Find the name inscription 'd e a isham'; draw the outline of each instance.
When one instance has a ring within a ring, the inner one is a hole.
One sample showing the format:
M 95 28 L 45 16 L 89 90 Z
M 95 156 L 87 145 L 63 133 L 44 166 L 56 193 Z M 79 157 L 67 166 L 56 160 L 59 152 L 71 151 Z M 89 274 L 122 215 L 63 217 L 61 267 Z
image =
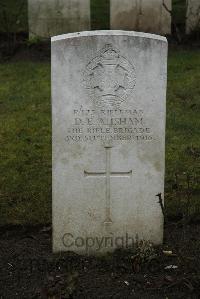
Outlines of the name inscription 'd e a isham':
M 81 109 L 74 110 L 74 116 L 71 128 L 67 128 L 68 135 L 64 138 L 68 142 L 78 142 L 99 141 L 97 140 L 106 141 L 149 141 L 153 140 L 152 131 L 144 117 L 142 110 L 129 110 L 129 113 L 125 112 L 122 110 L 112 110 L 104 111 L 102 116 L 96 116 L 95 111 L 89 110 L 83 110 L 82 106 Z

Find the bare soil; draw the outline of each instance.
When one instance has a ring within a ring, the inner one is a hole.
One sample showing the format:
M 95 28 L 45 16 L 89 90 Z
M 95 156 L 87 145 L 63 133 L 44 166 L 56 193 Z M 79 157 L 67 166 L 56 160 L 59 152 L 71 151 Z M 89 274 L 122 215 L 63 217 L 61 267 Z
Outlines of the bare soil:
M 125 251 L 117 250 L 113 253 L 100 258 L 85 256 L 79 256 L 72 252 L 57 254 L 52 254 L 51 226 L 43 227 L 1 227 L 0 232 L 0 298 L 4 299 L 52 298 L 56 299 L 65 298 L 81 299 L 104 298 L 184 298 L 200 298 L 200 223 L 186 225 L 170 222 L 165 226 L 165 238 L 163 246 L 155 248 L 155 256 L 150 259 L 143 260 L 141 256 L 137 256 L 133 251 Z M 173 251 L 170 256 L 162 251 Z

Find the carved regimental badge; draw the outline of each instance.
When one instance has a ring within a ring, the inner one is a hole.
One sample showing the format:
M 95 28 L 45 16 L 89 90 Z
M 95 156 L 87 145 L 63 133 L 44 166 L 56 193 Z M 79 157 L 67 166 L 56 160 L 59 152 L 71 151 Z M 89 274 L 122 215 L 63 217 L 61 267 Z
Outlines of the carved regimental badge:
M 94 58 L 87 64 L 86 69 L 84 73 L 84 77 L 85 87 L 89 90 L 92 97 L 95 102 L 96 107 L 113 108 L 119 108 L 121 104 L 125 101 L 132 92 L 135 86 L 136 82 L 135 70 L 133 65 L 115 49 L 112 45 L 108 44 L 99 52 L 99 55 Z

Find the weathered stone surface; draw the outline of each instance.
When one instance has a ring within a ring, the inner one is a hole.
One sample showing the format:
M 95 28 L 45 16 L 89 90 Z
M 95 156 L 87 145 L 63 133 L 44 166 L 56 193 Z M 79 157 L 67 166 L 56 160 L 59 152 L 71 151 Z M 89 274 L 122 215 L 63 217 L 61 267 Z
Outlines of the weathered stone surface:
M 163 4 L 163 0 L 123 0 L 125 1 L 117 0 L 110 0 L 111 22 L 111 29 L 135 30 L 140 31 L 152 33 L 165 34 L 171 34 L 171 18 L 170 14 L 167 10 L 171 10 L 171 0 L 164 0 L 165 6 Z
M 73 32 L 90 29 L 90 0 L 28 0 L 29 20 L 29 35 L 31 38 L 35 36 L 45 38 L 51 37 L 52 36 L 69 32 Z
M 198 0 L 187 0 L 187 9 L 186 26 L 186 33 L 189 34 L 197 29 L 200 29 L 200 1 Z
M 156 194 L 164 192 L 165 115 L 167 58 L 167 43 L 164 37 L 148 34 L 124 31 L 94 31 L 62 35 L 52 38 L 52 107 L 53 129 L 53 251 L 72 250 L 79 253 L 100 253 L 112 250 L 119 245 L 123 247 L 132 242 L 130 238 L 136 238 L 150 240 L 158 244 L 162 242 L 163 230 L 163 218 Z

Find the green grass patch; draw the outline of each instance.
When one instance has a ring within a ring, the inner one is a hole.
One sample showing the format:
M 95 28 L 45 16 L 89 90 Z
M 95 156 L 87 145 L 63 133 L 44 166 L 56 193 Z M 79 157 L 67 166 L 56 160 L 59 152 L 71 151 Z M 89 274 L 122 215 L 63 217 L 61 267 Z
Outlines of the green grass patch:
M 51 220 L 51 128 L 50 105 L 50 65 L 47 63 L 16 63 L 14 64 L 4 64 L 0 66 L 0 107 L 1 127 L 0 131 L 1 147 L 1 174 L 0 183 L 1 187 L 0 202 L 0 224 L 13 223 L 34 223 L 47 222 Z
M 5 63 L 0 66 L 0 132 L 1 146 L 0 150 L 1 160 L 0 168 L 1 172 L 0 181 L 1 190 L 0 197 L 0 224 L 34 224 L 51 222 L 51 115 L 50 92 L 50 63 L 17 62 L 19 63 Z M 191 200 L 190 211 L 191 215 L 198 215 L 200 210 L 199 200 L 200 196 L 200 140 L 199 136 L 200 128 L 200 72 L 200 52 L 196 51 L 174 50 L 169 52 L 167 110 L 166 155 L 166 203 L 168 214 L 177 215 L 183 208 L 188 199 L 187 173 L 190 175 L 190 195 Z
M 199 136 L 200 128 L 200 71 L 200 51 L 194 51 L 178 50 L 169 53 L 168 76 L 167 110 L 166 150 L 166 204 L 168 208 L 168 214 L 177 214 L 181 206 L 185 205 L 189 195 L 191 203 L 190 209 L 193 214 L 198 214 L 200 203 L 200 140 Z
M 178 172 L 188 171 L 192 171 L 194 167 L 200 166 L 195 162 L 198 158 L 200 147 L 199 129 L 200 129 L 200 82 L 200 51 L 187 51 L 182 50 L 180 51 L 174 51 L 169 53 L 168 76 L 167 110 L 167 136 L 166 138 L 167 146 L 166 150 L 167 154 L 166 160 L 167 164 L 167 176 L 171 176 L 173 171 L 175 166 Z

